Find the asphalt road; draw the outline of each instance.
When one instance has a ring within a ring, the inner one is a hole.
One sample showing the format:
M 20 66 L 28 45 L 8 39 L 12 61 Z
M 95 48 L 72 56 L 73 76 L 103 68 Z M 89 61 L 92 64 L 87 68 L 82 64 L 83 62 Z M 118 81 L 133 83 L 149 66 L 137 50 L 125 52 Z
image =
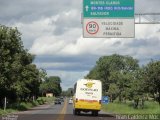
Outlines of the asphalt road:
M 62 105 L 54 105 L 54 103 L 53 103 L 49 105 L 42 105 L 34 108 L 27 111 L 21 112 L 16 113 L 2 118 L 1 116 L 1 119 L 4 120 L 9 120 L 8 118 L 12 119 L 13 120 L 116 120 L 116 118 L 111 115 L 108 114 L 104 112 L 100 111 L 98 116 L 92 116 L 91 113 L 86 113 L 88 114 L 81 112 L 81 114 L 80 115 L 76 115 L 76 116 L 72 114 L 73 108 L 72 109 L 72 104 L 68 104 L 68 100 L 64 100 L 66 101 L 61 104 Z

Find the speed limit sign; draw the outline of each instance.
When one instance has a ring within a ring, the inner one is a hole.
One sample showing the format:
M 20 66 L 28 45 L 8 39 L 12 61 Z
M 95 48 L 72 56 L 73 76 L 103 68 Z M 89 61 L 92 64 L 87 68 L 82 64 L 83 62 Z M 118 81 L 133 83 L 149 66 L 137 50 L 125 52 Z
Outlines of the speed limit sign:
M 92 22 L 88 22 L 86 25 L 86 31 L 90 34 L 96 34 L 98 32 L 99 28 L 98 24 L 94 21 L 90 21 Z

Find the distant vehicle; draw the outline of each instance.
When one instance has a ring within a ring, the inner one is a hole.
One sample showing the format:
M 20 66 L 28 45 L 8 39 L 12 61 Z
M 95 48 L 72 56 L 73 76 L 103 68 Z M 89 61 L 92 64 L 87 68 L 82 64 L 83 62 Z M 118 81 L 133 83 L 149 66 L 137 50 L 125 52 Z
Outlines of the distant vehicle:
M 56 98 L 54 102 L 54 104 L 61 104 L 61 100 L 58 98 Z
M 71 97 L 69 100 L 69 104 L 73 104 L 73 99 Z
M 73 103 L 73 114 L 75 115 L 80 114 L 81 111 L 86 112 L 92 112 L 92 115 L 97 116 L 98 116 L 98 113 L 101 109 L 102 90 L 102 84 L 100 80 L 81 79 L 79 80 L 78 80 L 74 86 L 74 90 Z
M 64 98 L 62 97 L 60 97 L 61 102 L 64 102 Z

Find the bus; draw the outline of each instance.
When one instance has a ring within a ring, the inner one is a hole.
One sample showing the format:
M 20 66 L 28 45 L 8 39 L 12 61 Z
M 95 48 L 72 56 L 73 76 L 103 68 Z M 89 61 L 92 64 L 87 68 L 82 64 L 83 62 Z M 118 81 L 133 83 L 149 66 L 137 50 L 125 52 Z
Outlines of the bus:
M 101 109 L 102 90 L 102 84 L 100 80 L 85 79 L 81 79 L 77 81 L 74 86 L 74 90 L 73 103 L 73 114 L 76 115 L 80 114 L 81 111 L 86 112 L 92 112 L 92 115 L 97 116 L 98 116 L 98 113 Z

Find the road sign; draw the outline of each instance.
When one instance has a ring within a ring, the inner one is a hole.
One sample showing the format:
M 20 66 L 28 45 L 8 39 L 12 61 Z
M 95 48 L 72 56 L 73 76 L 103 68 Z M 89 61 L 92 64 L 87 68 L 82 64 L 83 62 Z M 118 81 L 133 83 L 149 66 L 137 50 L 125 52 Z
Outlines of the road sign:
M 102 103 L 107 104 L 109 103 L 109 99 L 108 96 L 103 96 L 102 99 Z
M 84 32 L 83 34 L 84 36 L 89 38 L 90 37 L 94 37 L 96 38 L 101 37 L 106 37 L 110 38 L 114 37 L 118 37 L 120 38 L 128 36 L 129 37 L 134 37 L 134 19 L 84 19 L 83 21 L 84 27 L 83 25 Z
M 126 38 L 134 37 L 135 35 L 135 29 L 134 10 L 134 0 L 83 0 L 83 36 L 86 37 L 100 37 L 117 38 L 128 37 Z
M 92 21 L 88 22 L 86 24 L 86 29 L 87 33 L 93 35 L 91 34 L 96 34 L 99 30 L 99 26 L 96 22 Z
M 99 18 L 110 17 L 117 17 L 115 18 L 120 17 L 125 17 L 129 18 L 127 17 L 133 18 L 134 16 L 134 0 L 84 0 L 83 5 L 83 17 L 86 18 L 84 17 L 94 18 L 101 17 Z

